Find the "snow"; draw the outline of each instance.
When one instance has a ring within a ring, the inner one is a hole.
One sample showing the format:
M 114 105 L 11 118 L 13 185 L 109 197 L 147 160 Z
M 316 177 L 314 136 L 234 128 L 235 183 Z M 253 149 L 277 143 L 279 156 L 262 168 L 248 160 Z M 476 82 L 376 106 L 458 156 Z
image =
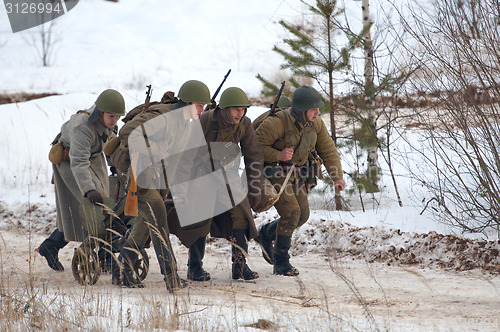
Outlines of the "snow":
M 70 115 L 91 105 L 101 90 L 112 87 L 122 92 L 129 109 L 143 102 L 146 84 L 153 84 L 153 100 L 159 100 L 166 90 L 176 91 L 185 80 L 197 79 L 206 83 L 213 93 L 229 68 L 233 69 L 224 87 L 239 86 L 250 96 L 257 96 L 262 88 L 255 76 L 259 73 L 271 76 L 279 71 L 281 59 L 270 50 L 284 35 L 277 21 L 281 19 L 293 20 L 303 10 L 300 3 L 286 0 L 226 1 L 206 1 L 122 0 L 118 2 L 81 0 L 76 8 L 55 21 L 54 34 L 57 38 L 49 67 L 42 67 L 34 49 L 37 28 L 15 34 L 11 33 L 4 7 L 0 7 L 0 93 L 53 92 L 59 95 L 13 104 L 0 105 L 1 126 L 0 133 L 0 226 L 2 241 L 0 258 L 4 275 L 23 281 L 27 274 L 25 261 L 33 259 L 37 278 L 47 288 L 43 291 L 62 308 L 65 303 L 90 308 L 74 301 L 84 289 L 73 280 L 69 266 L 73 250 L 64 248 L 61 259 L 67 270 L 61 274 L 50 271 L 41 257 L 30 257 L 31 252 L 55 226 L 54 190 L 50 182 L 52 171 L 47 157 L 51 142 Z M 382 301 L 373 289 L 378 287 L 366 275 L 373 270 L 382 275 L 383 287 L 399 298 L 373 306 L 377 327 L 392 330 L 446 330 L 447 326 L 460 326 L 464 329 L 498 330 L 498 296 L 499 278 L 498 233 L 460 235 L 460 230 L 443 224 L 424 208 L 425 190 L 412 183 L 402 165 L 397 164 L 395 169 L 404 207 L 398 206 L 389 174 L 384 174 L 382 192 L 374 196 L 364 195 L 366 213 L 362 211 L 356 198 L 349 199 L 350 211 L 333 211 L 331 193 L 321 194 L 322 182 L 310 196 L 311 214 L 308 222 L 295 233 L 291 261 L 301 269 L 300 279 L 273 276 L 254 242 L 250 243 L 249 262 L 262 276 L 256 283 L 232 283 L 230 279 L 230 249 L 226 240 L 210 240 L 205 265 L 215 277 L 208 285 L 193 284 L 179 296 L 180 305 L 167 296 L 157 266 L 152 266 L 145 291 L 111 289 L 106 275 L 94 287 L 93 294 L 111 308 L 108 315 L 96 312 L 88 316 L 81 329 L 93 328 L 133 330 L 140 315 L 150 315 L 156 307 L 158 315 L 185 310 L 206 318 L 200 330 L 227 329 L 255 330 L 250 325 L 263 317 L 283 329 L 312 330 L 343 329 L 374 329 L 352 298 L 353 294 L 330 268 L 329 259 L 341 263 L 369 301 Z M 186 249 L 172 238 L 181 271 L 185 276 Z M 257 225 L 278 218 L 273 208 L 256 216 Z M 321 290 L 327 289 L 326 303 L 336 308 L 325 316 Z M 445 318 L 430 314 L 443 306 L 452 308 Z M 261 107 L 251 107 L 247 115 L 253 119 L 266 110 Z M 346 170 L 354 163 L 347 152 L 340 151 Z M 472 294 L 451 287 L 455 283 L 479 293 L 471 299 Z M 418 131 L 409 131 L 407 139 L 415 144 L 419 139 Z M 426 279 L 424 292 L 419 294 L 418 279 Z M 259 306 L 266 296 L 273 298 L 269 307 Z M 309 297 L 313 301 L 318 310 L 306 306 Z M 408 148 L 401 140 L 396 147 L 403 151 Z M 359 2 L 350 6 L 348 12 L 355 13 Z M 304 280 L 307 285 L 305 294 L 299 283 Z M 461 311 L 459 306 L 470 307 L 470 311 Z M 189 323 L 177 325 L 189 330 Z M 430 283 L 434 291 L 425 293 Z M 384 316 L 384 310 L 390 311 L 394 315 Z M 240 294 L 246 301 L 235 300 Z M 89 306 L 98 306 L 89 299 Z M 122 325 L 116 326 L 117 316 Z

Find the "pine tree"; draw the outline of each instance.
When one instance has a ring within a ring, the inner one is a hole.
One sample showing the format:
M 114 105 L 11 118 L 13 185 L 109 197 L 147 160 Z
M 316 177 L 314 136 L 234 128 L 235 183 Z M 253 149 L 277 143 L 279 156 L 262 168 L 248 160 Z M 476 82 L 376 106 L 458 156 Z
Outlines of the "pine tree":
M 349 29 L 343 26 L 337 18 L 345 12 L 342 8 L 337 8 L 337 0 L 316 0 L 315 5 L 304 3 L 311 14 L 312 20 L 297 24 L 282 20 L 278 22 L 291 36 L 282 40 L 287 48 L 274 45 L 273 50 L 284 58 L 285 62 L 280 68 L 290 70 L 294 76 L 311 78 L 320 86 L 327 99 L 325 109 L 330 112 L 330 126 L 332 139 L 337 142 L 335 112 L 334 85 L 336 74 L 343 73 L 350 70 L 350 55 L 361 43 L 363 36 L 363 32 L 359 34 L 352 33 Z M 340 210 L 342 206 L 340 193 L 336 191 L 335 198 L 336 209 Z M 267 84 L 267 89 L 274 89 Z M 339 31 L 343 38 L 339 38 Z M 266 85 L 265 80 L 260 80 Z
M 350 54 L 360 43 L 362 35 L 352 33 L 347 29 L 337 20 L 338 16 L 343 14 L 343 9 L 337 8 L 337 1 L 327 0 L 316 0 L 315 6 L 304 3 L 311 14 L 312 20 L 297 24 L 282 20 L 278 23 L 287 31 L 290 37 L 283 40 L 286 47 L 274 46 L 273 50 L 284 58 L 285 62 L 280 69 L 289 69 L 295 77 L 305 77 L 313 79 L 319 85 L 326 96 L 327 102 L 325 107 L 326 111 L 330 111 L 331 136 L 336 142 L 335 110 L 334 91 L 335 73 L 344 72 L 350 69 Z M 347 41 L 340 46 L 335 36 L 339 31 L 345 35 Z M 273 91 L 277 87 L 267 86 L 268 91 Z M 298 82 L 291 80 L 292 85 L 297 86 Z M 262 76 L 258 75 L 263 83 L 266 81 Z

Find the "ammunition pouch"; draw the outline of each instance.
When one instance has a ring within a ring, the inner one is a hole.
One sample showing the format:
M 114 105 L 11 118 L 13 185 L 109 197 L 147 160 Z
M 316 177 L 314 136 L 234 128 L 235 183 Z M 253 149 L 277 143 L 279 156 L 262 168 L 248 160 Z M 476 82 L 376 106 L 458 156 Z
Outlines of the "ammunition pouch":
M 305 180 L 308 186 L 309 190 L 313 189 L 317 184 L 317 179 L 323 179 L 322 171 L 321 170 L 321 166 L 323 162 L 321 158 L 314 152 L 309 151 L 308 159 L 305 165 L 306 167 L 306 175 Z
M 64 148 L 61 143 L 57 143 L 53 144 L 51 149 L 50 150 L 48 158 L 49 158 L 50 162 L 56 165 L 60 163 L 63 160 Z
M 54 144 L 50 150 L 49 155 L 49 159 L 52 163 L 56 165 L 60 163 L 64 160 L 69 161 L 69 147 L 65 147 L 59 142 L 58 142 Z
M 213 161 L 216 168 L 224 168 L 227 170 L 231 170 L 238 171 L 239 166 L 241 161 L 239 157 L 241 156 L 241 151 L 238 145 L 232 142 L 214 142 L 211 146 L 211 156 Z

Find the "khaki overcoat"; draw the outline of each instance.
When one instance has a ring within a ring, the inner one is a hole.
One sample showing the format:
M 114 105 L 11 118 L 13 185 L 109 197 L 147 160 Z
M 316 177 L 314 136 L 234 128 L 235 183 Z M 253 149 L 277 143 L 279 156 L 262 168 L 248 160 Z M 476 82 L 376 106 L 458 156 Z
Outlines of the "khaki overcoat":
M 248 185 L 249 194 L 255 194 L 261 191 L 263 178 L 263 158 L 262 149 L 251 124 L 251 120 L 246 116 L 242 118 L 236 129 L 236 125 L 226 123 L 220 114 L 221 110 L 217 108 L 214 112 L 211 120 L 208 112 L 203 113 L 200 117 L 200 122 L 203 129 L 206 133 L 205 137 L 208 144 L 211 142 L 231 142 L 240 146 L 245 166 L 247 181 Z M 206 236 L 210 232 L 211 236 L 229 239 L 232 234 L 232 220 L 229 211 L 221 214 L 211 219 L 185 227 L 180 227 L 178 220 L 175 214 L 175 209 L 169 209 L 168 219 L 170 231 L 178 237 L 185 246 L 190 247 L 200 236 Z M 253 216 L 248 198 L 245 198 L 238 206 L 243 210 L 248 221 L 249 227 L 249 239 L 255 238 L 258 234 L 254 221 Z

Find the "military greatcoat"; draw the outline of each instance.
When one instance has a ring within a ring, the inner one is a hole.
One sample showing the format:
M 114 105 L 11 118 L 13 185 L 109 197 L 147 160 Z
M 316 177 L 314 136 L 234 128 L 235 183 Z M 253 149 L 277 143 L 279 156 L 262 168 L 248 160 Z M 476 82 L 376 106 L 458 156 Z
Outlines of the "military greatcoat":
M 263 159 L 262 148 L 256 136 L 250 120 L 247 116 L 243 117 L 238 125 L 228 124 L 224 121 L 220 113 L 220 109 L 218 109 L 203 113 L 200 117 L 200 122 L 205 134 L 207 144 L 214 142 L 231 142 L 240 146 L 245 166 L 248 188 L 249 195 L 260 193 L 262 187 L 263 175 Z M 180 227 L 178 220 L 175 216 L 175 210 L 170 210 L 168 219 L 170 231 L 178 237 L 185 246 L 190 247 L 200 236 L 205 236 L 210 232 L 213 237 L 229 238 L 232 234 L 233 222 L 231 215 L 229 211 L 216 216 L 214 218 L 185 227 Z M 242 202 L 237 205 L 240 208 L 248 222 L 248 239 L 255 238 L 258 234 L 254 221 L 249 201 L 246 197 Z M 214 112 L 211 117 L 209 112 Z
M 68 241 L 82 241 L 88 236 L 84 226 L 84 221 L 80 214 L 80 205 L 86 193 L 91 190 L 95 190 L 105 197 L 109 196 L 109 185 L 106 161 L 102 151 L 104 143 L 111 137 L 115 135 L 113 130 L 105 127 L 99 118 L 100 112 L 93 106 L 88 110 L 72 115 L 69 121 L 63 124 L 61 130 L 61 136 L 59 141 L 64 147 L 69 148 L 69 161 L 64 159 L 58 164 L 53 166 L 54 181 L 55 187 L 58 230 L 64 233 L 64 239 Z

